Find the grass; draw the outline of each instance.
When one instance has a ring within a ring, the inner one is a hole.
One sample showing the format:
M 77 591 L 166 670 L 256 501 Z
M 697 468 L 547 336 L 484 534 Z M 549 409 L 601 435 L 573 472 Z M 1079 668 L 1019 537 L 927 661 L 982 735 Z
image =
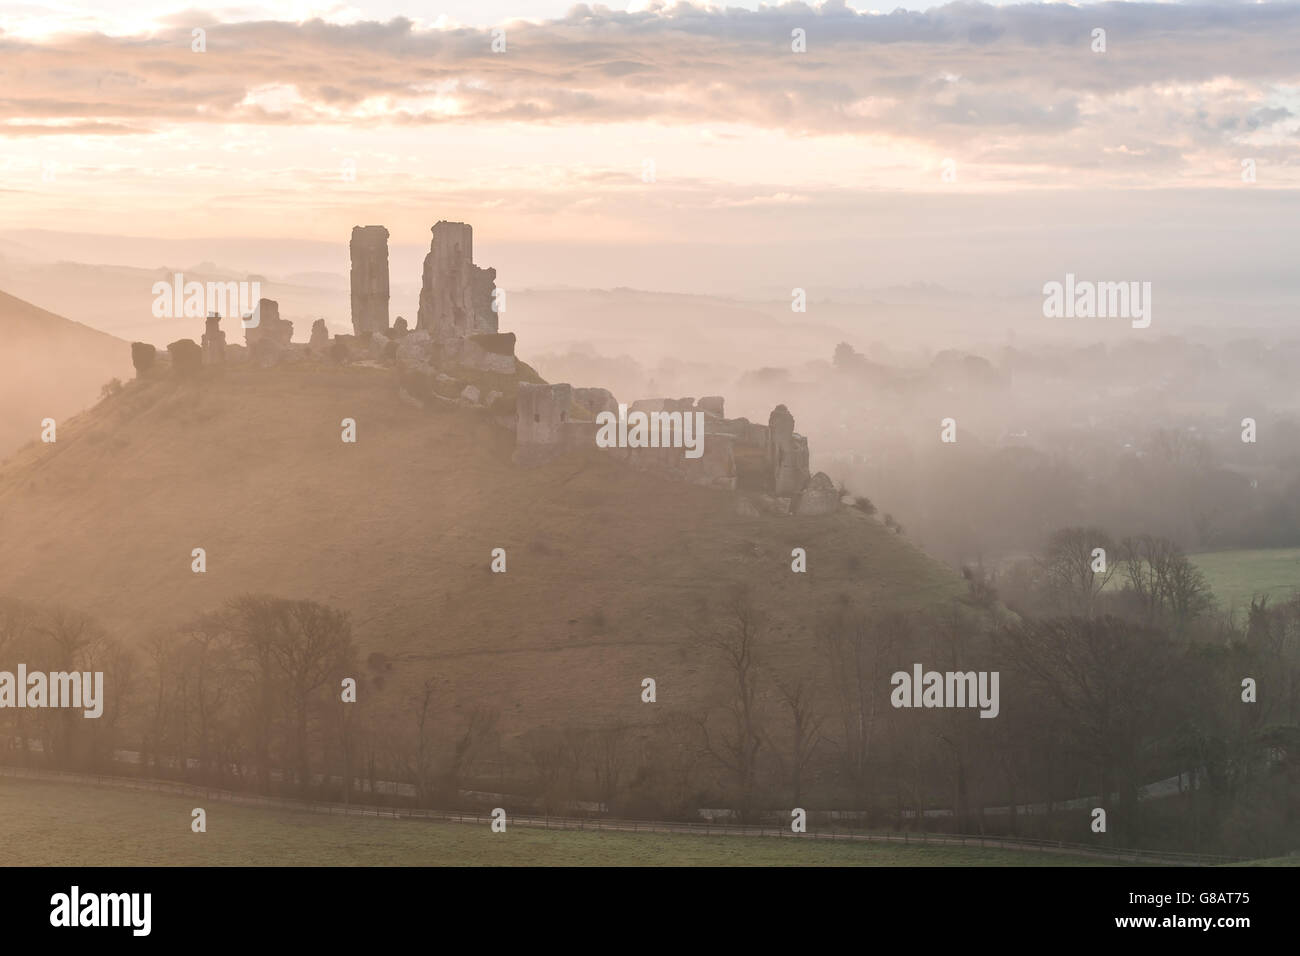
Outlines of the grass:
M 1300 867 L 1300 855 L 1293 855 L 1291 856 L 1244 861 L 1227 865 L 1237 867 Z
M 208 803 L 206 834 L 190 831 L 191 810 L 203 801 L 199 798 L 0 778 L 0 858 L 6 865 L 97 866 L 107 865 L 439 866 L 1098 866 L 1107 861 L 1069 855 L 989 848 L 935 847 L 874 843 L 837 843 L 767 837 L 705 836 L 554 831 L 515 827 L 494 835 L 486 825 L 438 823 L 419 821 L 329 817 L 305 812 Z
M 1194 563 L 1206 576 L 1221 608 L 1232 609 L 1239 620 L 1243 619 L 1248 610 L 1252 596 L 1267 594 L 1271 603 L 1278 603 L 1288 599 L 1300 586 L 1300 548 L 1280 549 L 1246 549 L 1199 553 L 1191 556 Z

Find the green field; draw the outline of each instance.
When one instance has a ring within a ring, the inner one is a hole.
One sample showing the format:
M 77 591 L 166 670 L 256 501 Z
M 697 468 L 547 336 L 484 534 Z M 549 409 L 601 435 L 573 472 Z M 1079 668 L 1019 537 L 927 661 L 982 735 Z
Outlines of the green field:
M 768 837 L 706 836 L 555 831 L 514 826 L 504 834 L 492 834 L 487 825 L 436 823 L 409 820 L 345 819 L 297 811 L 264 809 L 213 802 L 207 806 L 207 833 L 190 832 L 190 810 L 202 800 L 154 793 L 0 778 L 0 861 L 5 865 L 263 865 L 436 866 L 447 865 L 760 866 L 764 865 L 863 866 L 1096 866 L 1107 862 L 1078 856 L 998 849 L 812 841 Z
M 1233 609 L 1238 620 L 1243 620 L 1248 610 L 1252 596 L 1266 594 L 1274 604 L 1288 599 L 1296 589 L 1300 589 L 1300 548 L 1275 549 L 1233 550 L 1202 553 L 1191 555 L 1193 562 L 1206 576 L 1221 608 L 1225 610 Z

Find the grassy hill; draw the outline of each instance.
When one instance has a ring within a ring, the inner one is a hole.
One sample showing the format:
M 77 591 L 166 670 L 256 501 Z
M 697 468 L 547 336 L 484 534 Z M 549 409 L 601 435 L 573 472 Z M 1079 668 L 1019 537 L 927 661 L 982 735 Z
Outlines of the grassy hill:
M 130 641 L 249 591 L 316 600 L 350 611 L 362 657 L 380 651 L 389 661 L 371 664 L 369 692 L 404 702 L 426 676 L 438 677 L 440 709 L 483 700 L 500 707 L 504 732 L 573 721 L 642 720 L 651 709 L 639 701 L 641 678 L 657 678 L 659 708 L 700 700 L 716 683 L 707 655 L 692 636 L 701 599 L 717 605 L 733 583 L 750 583 L 772 620 L 765 658 L 775 668 L 800 668 L 816 654 L 813 619 L 843 595 L 883 607 L 917 608 L 963 593 L 961 581 L 948 570 L 856 510 L 812 518 L 735 516 L 730 493 L 672 483 L 626 468 L 595 451 L 530 470 L 512 465 L 513 434 L 470 410 L 424 411 L 401 402 L 392 373 L 377 369 L 292 366 L 266 370 L 236 366 L 189 384 L 171 380 L 140 382 L 61 425 L 57 444 L 28 447 L 0 470 L 0 578 L 9 594 L 32 600 L 67 602 L 92 614 Z M 807 549 L 808 574 L 790 572 L 791 548 Z M 491 550 L 506 548 L 508 572 L 490 573 Z M 356 419 L 358 443 L 340 442 L 340 421 Z M 206 548 L 207 573 L 191 572 L 191 550 Z
M 102 386 L 115 376 L 124 380 L 132 374 L 129 343 L 46 311 L 0 291 L 0 459 L 27 442 L 39 438 L 42 419 L 49 417 L 59 422 L 68 415 L 90 406 L 98 399 Z

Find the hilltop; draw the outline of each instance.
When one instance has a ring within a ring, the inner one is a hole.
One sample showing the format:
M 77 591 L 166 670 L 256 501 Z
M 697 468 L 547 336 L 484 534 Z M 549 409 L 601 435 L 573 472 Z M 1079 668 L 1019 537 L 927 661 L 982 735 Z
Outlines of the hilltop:
M 700 700 L 712 685 L 707 656 L 692 638 L 701 599 L 716 605 L 732 583 L 749 583 L 772 618 L 769 662 L 797 666 L 816 653 L 813 620 L 843 596 L 881 607 L 920 608 L 962 592 L 959 578 L 853 508 L 813 516 L 737 515 L 732 491 L 670 481 L 626 466 L 593 448 L 525 469 L 512 463 L 515 441 L 483 408 L 418 408 L 403 399 L 391 371 L 368 366 L 300 365 L 206 369 L 199 378 L 145 378 L 60 426 L 58 443 L 27 447 L 0 471 L 0 576 L 10 593 L 33 600 L 70 603 L 96 616 L 131 643 L 250 590 L 319 601 L 348 610 L 375 689 L 400 705 L 426 675 L 439 678 L 442 705 L 489 700 L 501 707 L 505 731 L 565 720 L 640 719 L 639 681 L 656 676 L 661 700 Z M 807 549 L 808 574 L 790 572 L 793 547 Z M 507 573 L 488 570 L 493 548 L 507 550 Z M 357 421 L 357 444 L 339 440 L 344 417 Z M 207 573 L 191 572 L 191 550 L 206 548 Z

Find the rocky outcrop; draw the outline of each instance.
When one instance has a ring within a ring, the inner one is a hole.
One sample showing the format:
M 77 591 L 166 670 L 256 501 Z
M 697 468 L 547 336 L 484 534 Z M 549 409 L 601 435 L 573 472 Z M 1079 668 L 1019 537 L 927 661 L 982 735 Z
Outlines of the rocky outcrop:
M 351 312 L 354 334 L 359 335 L 371 332 L 387 333 L 389 326 L 388 316 L 390 292 L 388 250 L 389 231 L 382 225 L 354 226 L 349 247 L 351 260 Z
M 498 318 L 493 306 L 496 270 L 477 267 L 473 262 L 472 226 L 465 223 L 440 221 L 432 227 L 431 249 L 425 259 L 416 328 L 430 333 L 436 341 L 440 341 L 498 332 Z

